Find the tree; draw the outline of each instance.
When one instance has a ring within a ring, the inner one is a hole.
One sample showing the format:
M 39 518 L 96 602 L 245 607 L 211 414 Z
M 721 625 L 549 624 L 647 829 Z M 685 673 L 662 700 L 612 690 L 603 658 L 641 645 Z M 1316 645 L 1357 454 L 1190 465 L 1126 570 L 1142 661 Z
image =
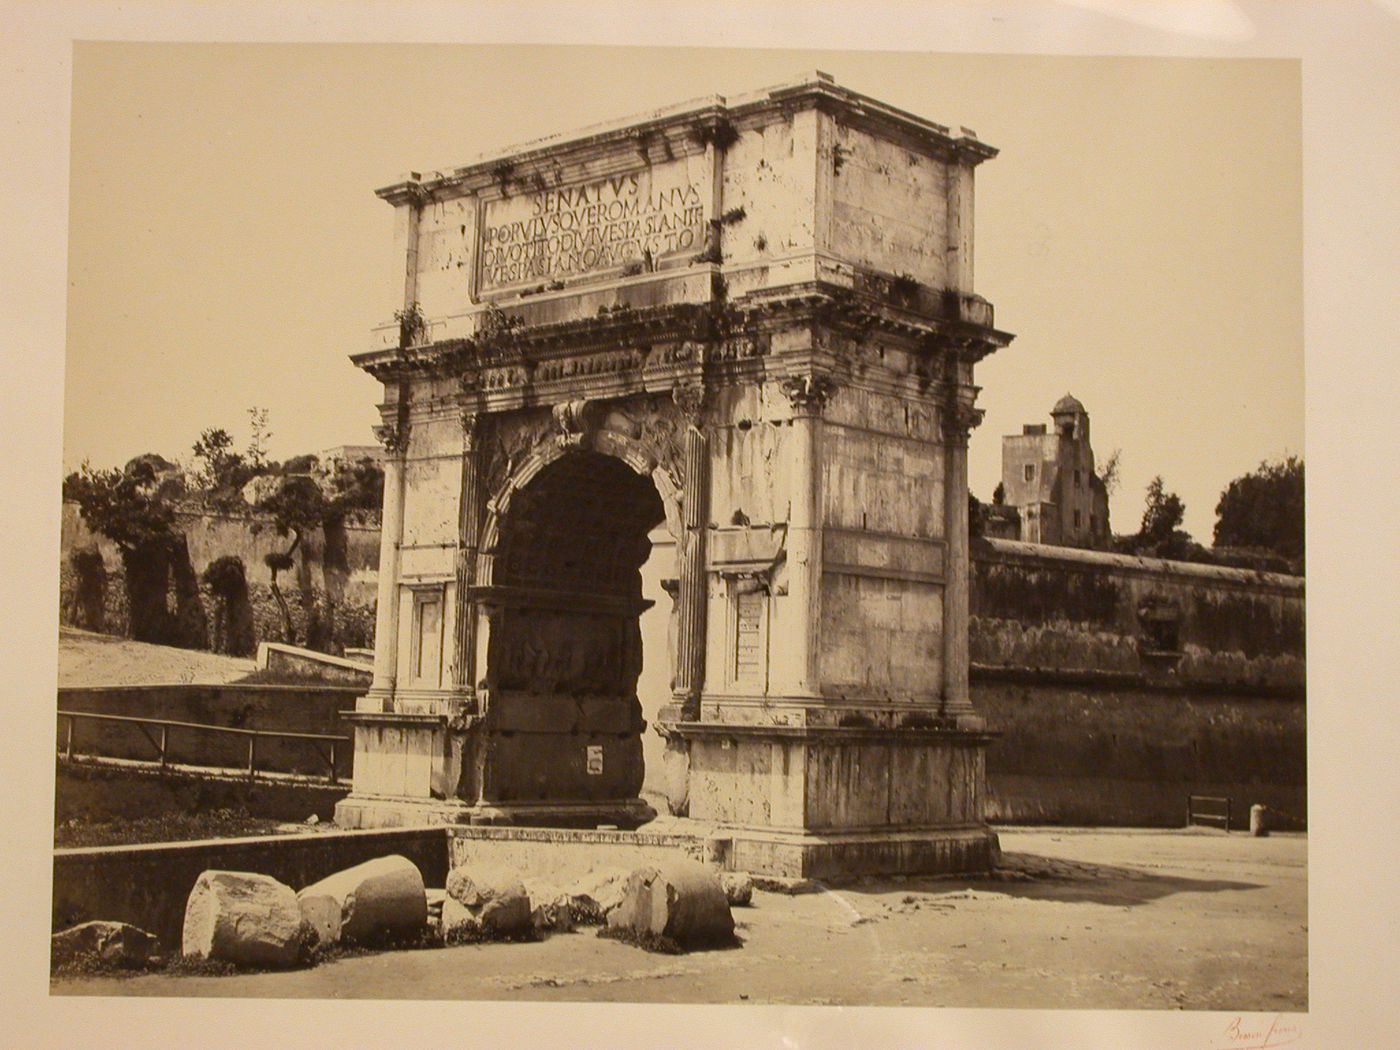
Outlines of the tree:
M 269 425 L 269 411 L 264 408 L 253 407 L 248 409 L 251 435 L 249 444 L 244 457 L 255 473 L 260 472 L 268 465 L 267 446 L 272 434 Z
M 271 590 L 282 614 L 286 641 L 296 644 L 297 640 L 288 604 L 280 589 L 279 574 L 295 567 L 295 556 L 309 532 L 319 527 L 323 532 L 322 568 L 324 583 L 324 610 L 318 607 L 305 571 L 299 592 L 306 622 L 305 644 L 310 648 L 332 651 L 338 646 L 335 637 L 336 612 L 349 573 L 346 519 L 355 513 L 379 509 L 383 500 L 383 470 L 370 459 L 351 464 L 338 464 L 326 474 L 286 473 L 276 479 L 276 489 L 257 504 L 259 510 L 271 515 L 278 534 L 293 537 L 288 549 L 271 553 L 264 559 L 272 573 Z M 314 456 L 289 459 L 288 466 L 316 467 Z
M 236 656 L 252 655 L 256 648 L 255 626 L 243 561 L 235 556 L 223 556 L 209 564 L 202 575 L 202 581 L 210 590 L 216 600 L 214 631 L 214 647 L 216 651 Z
M 1146 496 L 1146 504 L 1138 536 L 1143 543 L 1149 545 L 1159 545 L 1170 540 L 1184 519 L 1185 504 L 1175 493 L 1165 491 L 1163 478 L 1158 474 L 1149 484 Z
M 243 455 L 232 450 L 233 438 L 223 428 L 208 428 L 203 431 L 192 448 L 197 467 L 196 480 L 217 509 L 232 511 L 243 504 L 241 489 L 257 472 Z
M 233 439 L 226 430 L 219 428 L 206 428 L 193 445 L 193 454 L 197 464 L 196 480 L 202 487 L 213 489 L 224 483 L 235 467 L 241 464 L 243 458 L 232 450 Z
M 1162 476 L 1156 476 L 1149 484 L 1146 494 L 1145 507 L 1139 531 L 1135 534 L 1114 537 L 1112 548 L 1120 552 L 1165 559 L 1195 561 L 1210 560 L 1209 553 L 1180 528 L 1184 517 L 1185 505 L 1178 495 L 1166 490 Z
M 1302 563 L 1304 556 L 1304 464 L 1301 458 L 1291 456 L 1277 463 L 1262 462 L 1257 470 L 1234 479 L 1222 493 L 1216 508 L 1217 519 L 1213 539 L 1214 546 L 1262 549 Z
M 271 589 L 283 618 L 285 641 L 296 645 L 296 633 L 288 605 L 280 589 L 278 578 L 280 572 L 291 569 L 295 565 L 294 556 L 309 531 L 321 525 L 325 511 L 325 500 L 320 489 L 312 478 L 304 475 L 285 476 L 275 492 L 260 503 L 259 509 L 271 515 L 278 535 L 292 537 L 291 545 L 284 551 L 268 553 L 264 560 L 271 572 Z M 310 597 L 303 587 L 303 606 L 307 605 Z
M 1099 480 L 1103 485 L 1106 493 L 1110 496 L 1116 492 L 1120 484 L 1121 454 L 1121 448 L 1115 448 L 1097 469 L 1096 473 Z
M 150 454 L 135 458 L 122 469 L 94 469 L 87 463 L 64 479 L 63 497 L 77 503 L 87 527 L 107 537 L 116 545 L 122 559 L 129 614 L 129 633 L 136 640 L 168 645 L 175 640 L 175 625 L 167 607 L 171 546 L 175 535 L 173 505 L 162 490 L 161 458 Z
M 382 508 L 384 476 L 382 467 L 373 460 L 366 458 L 353 463 L 343 462 L 337 463 L 327 478 L 326 485 L 328 496 L 326 512 L 328 520 L 335 524 L 341 523 L 348 515 L 358 512 L 373 512 Z
M 999 482 L 992 493 L 992 501 L 995 506 L 1003 506 L 1005 503 L 1006 490 L 1003 482 Z
M 89 631 L 104 632 L 107 589 L 107 574 L 100 549 L 95 544 L 89 547 L 74 547 L 70 553 L 69 562 L 73 586 L 64 596 L 63 621 Z

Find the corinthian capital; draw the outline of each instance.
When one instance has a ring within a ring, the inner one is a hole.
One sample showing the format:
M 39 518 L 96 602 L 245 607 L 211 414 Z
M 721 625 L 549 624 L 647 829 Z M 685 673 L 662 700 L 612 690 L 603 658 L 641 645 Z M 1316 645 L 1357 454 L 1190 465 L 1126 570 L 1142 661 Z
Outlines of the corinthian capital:
M 478 440 L 480 429 L 480 416 L 476 408 L 461 408 L 459 415 L 462 430 L 463 451 L 470 452 L 475 448 Z
M 374 434 L 376 438 L 383 446 L 388 454 L 392 456 L 401 454 L 406 450 L 409 436 L 409 427 L 406 423 L 402 424 L 396 421 L 382 423 L 374 428 Z
M 837 384 L 830 376 L 819 374 L 790 376 L 782 381 L 780 388 L 792 407 L 795 413 L 805 415 L 818 415 L 822 413 L 827 403 L 837 390 Z
M 942 425 L 945 441 L 950 444 L 959 445 L 966 445 L 970 437 L 970 431 L 980 424 L 985 413 L 967 401 L 956 399 L 947 404 L 942 413 Z
M 699 426 L 703 418 L 708 392 L 703 381 L 696 380 L 678 382 L 672 389 L 672 400 L 686 422 L 693 426 Z

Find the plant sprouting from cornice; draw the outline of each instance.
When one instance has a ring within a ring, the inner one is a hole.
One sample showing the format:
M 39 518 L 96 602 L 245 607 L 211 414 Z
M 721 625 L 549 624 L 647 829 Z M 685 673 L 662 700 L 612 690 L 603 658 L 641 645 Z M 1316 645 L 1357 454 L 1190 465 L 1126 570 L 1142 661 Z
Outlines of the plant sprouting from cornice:
M 402 350 L 415 345 L 420 342 L 426 329 L 426 322 L 419 303 L 415 301 L 404 308 L 395 312 L 394 317 L 399 326 L 399 345 Z

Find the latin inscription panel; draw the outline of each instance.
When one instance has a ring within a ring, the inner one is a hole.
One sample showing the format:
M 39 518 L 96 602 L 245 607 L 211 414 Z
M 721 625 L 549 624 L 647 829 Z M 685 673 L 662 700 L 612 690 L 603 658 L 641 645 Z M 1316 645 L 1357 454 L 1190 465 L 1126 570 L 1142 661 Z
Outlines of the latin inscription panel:
M 696 255 L 705 249 L 706 213 L 702 154 L 571 186 L 521 193 L 512 186 L 508 196 L 485 203 L 481 235 L 479 290 L 485 294 L 568 281 L 585 275 L 614 273 L 632 265 L 647 268 L 666 260 Z

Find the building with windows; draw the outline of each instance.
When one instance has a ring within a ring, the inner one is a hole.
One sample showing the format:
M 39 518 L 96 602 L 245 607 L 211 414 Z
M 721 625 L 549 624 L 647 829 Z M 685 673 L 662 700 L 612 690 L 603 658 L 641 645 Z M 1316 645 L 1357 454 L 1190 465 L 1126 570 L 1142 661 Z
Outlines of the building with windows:
M 1002 471 L 1003 503 L 1019 517 L 1018 533 L 1013 538 L 1032 543 L 1089 548 L 1106 547 L 1110 538 L 1108 492 L 1097 474 L 1090 439 L 1090 418 L 1082 403 L 1068 393 L 1051 410 L 1053 426 L 1026 424 L 1021 434 L 1003 437 Z

